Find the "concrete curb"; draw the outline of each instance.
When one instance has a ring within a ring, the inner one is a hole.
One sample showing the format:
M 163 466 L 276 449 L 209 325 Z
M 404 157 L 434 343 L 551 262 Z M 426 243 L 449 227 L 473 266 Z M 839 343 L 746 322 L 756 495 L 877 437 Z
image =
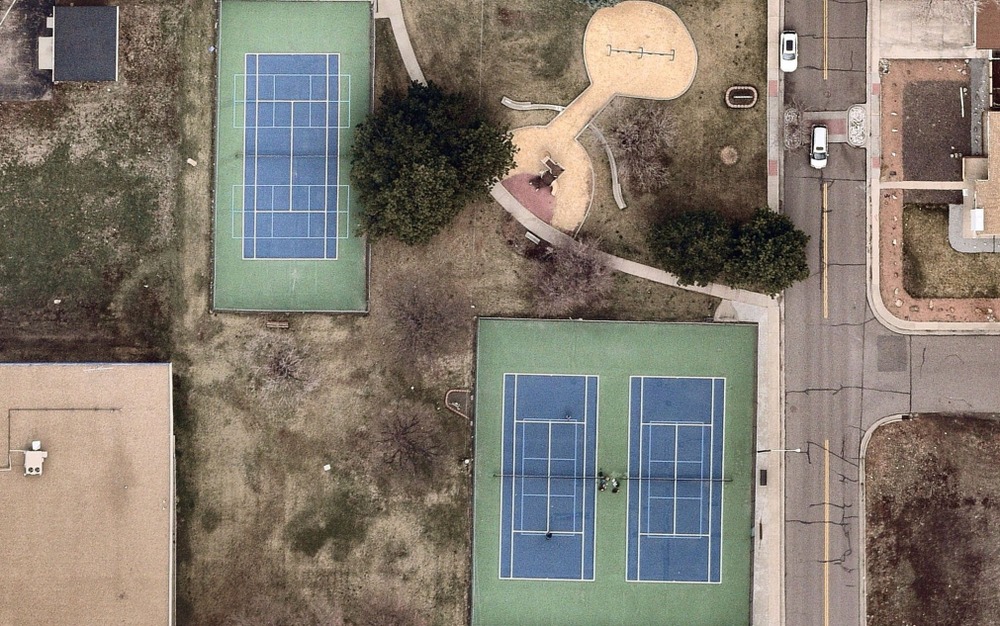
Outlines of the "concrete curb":
M 757 362 L 757 432 L 756 449 L 782 448 L 784 444 L 783 361 L 783 307 L 780 301 L 764 295 L 717 285 L 703 287 L 686 286 L 681 288 L 731 301 L 737 321 L 756 322 L 758 327 Z M 756 474 L 752 477 L 755 493 L 754 511 L 755 528 L 749 529 L 756 538 L 753 560 L 751 623 L 763 626 L 784 623 L 784 454 L 775 467 L 777 475 L 776 490 L 769 493 L 758 485 Z M 767 79 L 768 158 L 767 175 L 767 195 L 769 207 L 780 207 L 781 122 L 782 85 L 777 67 L 778 33 L 783 17 L 783 3 L 779 0 L 768 0 Z M 375 17 L 390 19 L 393 33 L 410 80 L 426 83 L 406 30 L 400 0 L 375 0 Z M 524 208 L 508 191 L 498 184 L 491 191 L 491 195 L 524 226 L 555 245 L 566 245 L 573 242 L 572 238 L 539 219 Z M 679 288 L 676 277 L 661 270 L 610 255 L 604 255 L 613 269 Z
M 998 236 L 982 237 L 964 237 L 965 225 L 964 226 L 965 215 L 964 205 L 959 204 L 950 204 L 949 209 L 949 244 L 957 251 L 965 253 L 998 253 Z
M 609 161 L 612 181 L 612 191 L 614 199 L 619 209 L 628 208 L 623 198 L 618 176 L 616 160 L 609 144 L 601 131 L 591 122 L 587 126 L 603 146 Z M 524 101 L 515 101 L 504 95 L 501 100 L 501 104 L 511 109 L 520 111 L 541 110 L 562 111 L 566 108 L 560 105 L 528 102 Z M 582 226 L 586 218 L 577 227 L 577 233 Z
M 872 436 L 877 429 L 887 424 L 902 421 L 910 417 L 906 414 L 897 414 L 879 419 L 866 430 L 860 443 L 859 460 L 859 509 L 858 513 L 859 527 L 859 590 L 860 600 L 859 609 L 862 626 L 867 624 L 866 596 L 867 590 L 866 563 L 866 504 L 865 481 L 865 468 L 867 447 Z

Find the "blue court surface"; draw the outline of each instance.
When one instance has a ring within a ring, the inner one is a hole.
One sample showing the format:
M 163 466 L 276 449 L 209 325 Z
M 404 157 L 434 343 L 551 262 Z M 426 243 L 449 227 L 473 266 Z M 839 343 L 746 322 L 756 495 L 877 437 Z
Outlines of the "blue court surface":
M 684 582 L 719 583 L 721 579 L 724 408 L 725 404 L 725 380 L 719 378 L 631 377 L 630 384 L 627 580 L 647 582 Z
M 504 374 L 504 385 L 500 560 L 500 579 L 594 580 L 595 517 L 598 380 L 597 376 L 567 375 Z
M 243 259 L 337 259 L 337 237 L 347 228 L 339 223 L 340 192 L 338 166 L 339 133 L 342 126 L 340 96 L 343 78 L 339 73 L 339 56 L 335 54 L 278 54 L 249 53 L 245 55 L 244 96 L 244 152 L 242 206 Z

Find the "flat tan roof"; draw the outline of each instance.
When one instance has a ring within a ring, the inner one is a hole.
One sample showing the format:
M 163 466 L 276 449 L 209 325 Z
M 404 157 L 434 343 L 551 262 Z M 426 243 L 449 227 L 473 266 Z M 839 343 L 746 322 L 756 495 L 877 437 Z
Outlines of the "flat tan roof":
M 173 624 L 174 492 L 171 365 L 167 364 L 0 364 L 0 442 L 9 430 L 9 454 L 0 457 L 0 528 L 0 623 L 79 624 Z M 46 456 L 41 476 L 25 476 L 23 450 L 30 449 L 32 440 L 40 440 Z
M 988 159 L 987 170 L 987 179 L 975 181 L 975 204 L 984 210 L 984 231 L 980 234 L 989 235 L 1000 234 L 1000 111 L 989 111 L 986 115 L 985 139 Z

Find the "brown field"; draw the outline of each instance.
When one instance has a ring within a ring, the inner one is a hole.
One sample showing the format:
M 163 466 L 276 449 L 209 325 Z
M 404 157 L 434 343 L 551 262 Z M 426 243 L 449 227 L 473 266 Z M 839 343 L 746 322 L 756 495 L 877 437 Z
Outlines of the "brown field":
M 1000 461 L 1000 429 L 995 417 L 919 415 L 908 421 L 888 424 L 875 431 L 866 454 L 867 537 L 866 541 L 868 624 L 872 626 L 903 624 L 1000 624 L 1000 603 L 995 588 L 1000 575 L 1000 507 L 1000 488 L 996 469 Z
M 531 315 L 537 262 L 527 258 L 523 230 L 491 202 L 472 206 L 427 247 L 416 249 L 382 241 L 372 250 L 371 315 L 334 317 L 321 315 L 272 316 L 289 322 L 289 331 L 267 331 L 263 316 L 209 313 L 214 57 L 211 53 L 215 4 L 206 0 L 137 3 L 122 10 L 122 81 L 114 85 L 60 85 L 49 102 L 0 105 L 0 188 L 9 200 L 0 212 L 4 227 L 20 229 L 17 239 L 7 238 L 1 277 L 0 358 L 7 360 L 168 360 L 174 361 L 178 488 L 178 622 L 212 624 L 285 623 L 464 623 L 468 608 L 469 563 L 468 422 L 441 407 L 446 389 L 471 386 L 475 315 Z M 712 316 L 717 300 L 619 276 L 609 297 L 573 314 L 624 319 L 703 319 Z M 380 89 L 405 86 L 406 78 L 384 24 L 378 24 L 377 83 Z M 271 349 L 294 352 L 298 379 L 268 388 L 267 358 Z M 407 333 L 414 310 L 435 320 L 437 333 Z M 442 55 L 432 71 L 457 75 L 461 65 Z M 401 447 L 396 424 L 416 416 L 420 419 Z M 563 26 L 555 22 L 546 38 L 554 40 Z

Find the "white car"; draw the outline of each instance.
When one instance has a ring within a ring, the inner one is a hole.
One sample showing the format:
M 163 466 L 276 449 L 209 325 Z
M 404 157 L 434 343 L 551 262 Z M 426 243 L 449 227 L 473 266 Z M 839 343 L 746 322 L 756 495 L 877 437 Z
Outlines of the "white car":
M 817 125 L 812 127 L 812 135 L 810 153 L 810 166 L 816 169 L 821 169 L 826 166 L 828 157 L 828 130 L 826 126 L 822 125 Z
M 792 72 L 797 68 L 798 46 L 797 34 L 793 31 L 785 31 L 780 34 L 780 52 L 779 67 L 782 72 Z

